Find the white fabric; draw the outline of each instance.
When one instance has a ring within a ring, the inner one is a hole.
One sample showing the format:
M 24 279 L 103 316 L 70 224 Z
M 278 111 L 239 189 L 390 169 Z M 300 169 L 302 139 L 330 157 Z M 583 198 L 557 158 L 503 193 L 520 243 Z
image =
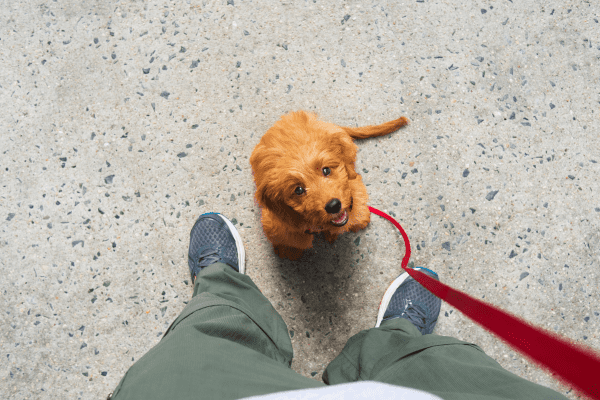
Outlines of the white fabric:
M 386 399 L 403 400 L 443 400 L 432 394 L 418 390 L 371 381 L 362 381 L 358 382 L 326 386 L 321 388 L 314 388 L 280 392 L 244 398 L 246 400 L 273 400 L 277 399 L 290 400 L 301 400 L 314 399 L 325 400 L 351 400 L 374 399 L 382 400 Z

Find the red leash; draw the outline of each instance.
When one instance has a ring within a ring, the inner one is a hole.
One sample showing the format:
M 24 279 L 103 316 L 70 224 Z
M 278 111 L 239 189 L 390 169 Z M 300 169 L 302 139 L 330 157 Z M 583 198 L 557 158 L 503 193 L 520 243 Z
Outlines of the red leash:
M 385 218 L 397 227 L 404 239 L 406 251 L 401 266 L 412 277 L 432 293 L 457 309 L 474 321 L 507 342 L 511 346 L 551 373 L 556 375 L 564 384 L 572 386 L 592 399 L 600 399 L 600 356 L 594 349 L 574 344 L 554 333 L 536 327 L 524 320 L 454 289 L 436 280 L 421 272 L 407 267 L 411 252 L 409 239 L 404 230 L 397 221 L 385 213 L 372 207 L 368 207 L 371 212 Z

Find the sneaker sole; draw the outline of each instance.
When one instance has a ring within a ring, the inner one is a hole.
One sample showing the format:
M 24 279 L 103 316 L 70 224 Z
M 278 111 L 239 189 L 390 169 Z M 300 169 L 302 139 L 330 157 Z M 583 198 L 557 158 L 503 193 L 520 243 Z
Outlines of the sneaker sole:
M 216 215 L 223 219 L 223 220 L 227 225 L 235 241 L 238 258 L 239 273 L 245 274 L 245 251 L 242 239 L 239 233 L 231 221 L 221 214 L 217 213 L 210 213 Z
M 383 320 L 384 315 L 389 305 L 391 299 L 398 288 L 410 275 L 406 272 L 397 277 L 390 285 L 384 294 L 380 303 L 375 328 L 379 327 Z M 423 267 L 418 267 L 414 270 L 425 270 L 433 273 L 437 278 L 437 274 L 435 272 Z

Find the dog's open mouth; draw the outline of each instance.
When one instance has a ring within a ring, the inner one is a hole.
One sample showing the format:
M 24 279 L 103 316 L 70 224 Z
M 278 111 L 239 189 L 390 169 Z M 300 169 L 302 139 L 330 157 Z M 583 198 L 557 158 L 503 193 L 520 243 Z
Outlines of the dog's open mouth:
M 348 221 L 349 217 L 348 212 L 344 210 L 338 214 L 337 213 L 337 218 L 333 219 L 331 222 L 333 225 L 338 226 L 340 227 L 345 225 Z

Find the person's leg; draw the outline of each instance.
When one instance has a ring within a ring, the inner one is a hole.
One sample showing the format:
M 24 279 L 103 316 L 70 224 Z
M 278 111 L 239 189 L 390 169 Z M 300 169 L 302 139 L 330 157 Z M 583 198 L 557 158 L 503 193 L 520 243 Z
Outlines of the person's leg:
M 231 399 L 280 391 L 324 386 L 324 384 L 301 375 L 290 369 L 293 353 L 287 328 L 283 320 L 249 277 L 237 271 L 244 271 L 243 247 L 239 235 L 231 223 L 221 215 L 209 214 L 200 217 L 191 232 L 190 249 L 190 268 L 194 285 L 193 298 L 169 328 L 160 342 L 130 368 L 115 390 L 112 399 L 187 399 L 206 398 Z
M 476 345 L 448 337 L 431 334 L 438 318 L 441 302 L 413 279 L 405 272 L 391 285 L 382 301 L 376 327 L 362 331 L 350 338 L 342 352 L 328 366 L 323 376 L 324 382 L 331 385 L 362 380 L 370 380 L 422 390 L 446 399 L 472 400 L 485 398 L 489 400 L 512 399 L 544 400 L 563 399 L 567 398 L 552 390 L 528 381 L 503 369 L 497 362 L 487 355 Z M 422 268 L 422 271 L 437 279 L 437 273 Z

